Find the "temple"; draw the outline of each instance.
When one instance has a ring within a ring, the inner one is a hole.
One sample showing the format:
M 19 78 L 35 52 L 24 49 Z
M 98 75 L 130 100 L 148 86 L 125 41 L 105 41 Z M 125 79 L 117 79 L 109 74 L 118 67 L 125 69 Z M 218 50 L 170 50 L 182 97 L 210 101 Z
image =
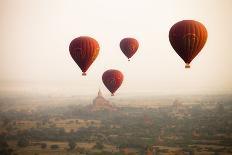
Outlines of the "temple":
M 93 100 L 93 103 L 91 107 L 92 107 L 91 110 L 91 111 L 106 110 L 112 111 L 116 111 L 117 109 L 115 106 L 111 105 L 109 101 L 104 98 L 100 89 L 99 89 L 97 97 Z

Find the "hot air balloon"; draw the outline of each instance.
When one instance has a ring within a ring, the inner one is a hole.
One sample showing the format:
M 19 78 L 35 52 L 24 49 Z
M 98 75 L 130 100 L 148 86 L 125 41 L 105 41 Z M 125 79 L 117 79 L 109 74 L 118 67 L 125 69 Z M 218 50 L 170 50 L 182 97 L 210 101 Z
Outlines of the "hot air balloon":
M 116 91 L 121 85 L 123 81 L 124 76 L 123 75 L 119 70 L 111 69 L 106 71 L 105 71 L 102 76 L 102 80 L 107 89 L 111 92 L 111 96 L 114 96 L 114 94 Z
M 130 59 L 136 52 L 139 46 L 139 44 L 137 40 L 133 38 L 126 38 L 122 39 L 120 43 L 120 47 L 125 56 L 129 59 L 127 60 L 130 61 Z
M 73 59 L 80 68 L 81 69 L 83 73 L 82 74 L 83 76 L 86 75 L 86 72 L 91 65 L 94 61 L 98 55 L 100 47 L 99 46 L 98 42 L 94 39 L 90 37 L 86 36 L 80 36 L 82 37 L 75 38 L 75 39 L 71 41 L 69 48 L 70 53 Z
M 169 32 L 169 40 L 172 46 L 176 52 L 184 61 L 186 63 L 185 68 L 190 68 L 190 64 L 192 60 L 196 57 L 201 50 L 205 44 L 207 39 L 207 31 L 204 25 L 201 23 L 197 21 L 191 20 L 185 20 L 178 22 L 172 26 Z

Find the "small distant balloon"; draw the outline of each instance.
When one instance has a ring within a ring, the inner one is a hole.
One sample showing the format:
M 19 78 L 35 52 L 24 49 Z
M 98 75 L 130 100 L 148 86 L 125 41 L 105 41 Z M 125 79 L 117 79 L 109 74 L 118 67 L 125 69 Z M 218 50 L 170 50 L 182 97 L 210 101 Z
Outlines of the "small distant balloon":
M 137 52 L 139 45 L 138 41 L 136 39 L 132 38 L 125 38 L 121 40 L 120 45 L 121 50 L 128 59 L 129 62 L 130 60 L 130 58 Z
M 198 54 L 204 46 L 206 42 L 207 38 L 207 30 L 203 24 L 197 21 L 191 20 L 184 20 L 179 22 L 178 22 L 172 26 L 169 32 L 169 40 L 173 48 L 179 56 L 183 59 L 186 64 L 185 68 L 190 68 L 190 64 L 191 62 Z
M 94 39 L 90 37 L 86 36 L 80 36 L 80 37 L 73 39 L 70 44 L 69 49 L 71 56 L 78 66 L 79 66 L 83 73 L 82 74 L 83 76 L 86 75 L 86 72 L 91 65 L 94 61 L 98 55 L 99 53 L 100 48 L 98 42 Z
M 111 96 L 114 96 L 114 94 L 121 85 L 123 81 L 124 77 L 122 73 L 123 72 L 118 71 L 120 70 L 111 69 L 106 71 L 105 71 L 102 76 L 102 80 L 107 89 L 111 92 Z

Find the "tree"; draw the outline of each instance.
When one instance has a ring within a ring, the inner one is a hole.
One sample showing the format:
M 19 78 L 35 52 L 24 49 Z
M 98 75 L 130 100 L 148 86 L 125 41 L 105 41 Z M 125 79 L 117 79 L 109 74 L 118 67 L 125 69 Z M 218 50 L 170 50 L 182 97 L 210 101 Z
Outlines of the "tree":
M 46 143 L 42 143 L 41 146 L 42 150 L 43 149 L 47 148 L 47 144 Z
M 28 139 L 24 137 L 25 138 L 20 138 L 18 141 L 17 145 L 20 147 L 25 147 L 29 145 L 29 140 Z
M 96 143 L 93 148 L 97 149 L 101 149 L 100 150 L 104 148 L 104 145 L 100 142 L 99 141 L 97 142 Z
M 75 149 L 76 145 L 76 142 L 73 140 L 70 140 L 68 143 L 70 151 L 71 150 Z
M 54 144 L 49 147 L 52 149 L 58 149 L 59 147 L 59 145 L 55 144 Z
M 3 126 L 8 126 L 6 125 L 10 124 L 11 120 L 9 118 L 5 117 L 4 119 L 3 117 Z
M 76 149 L 78 153 L 79 152 L 81 154 L 85 154 L 86 152 L 85 148 L 79 147 L 77 145 Z
M 189 153 L 191 155 L 195 155 L 195 152 L 192 148 Z
M 219 155 L 219 152 L 216 151 L 215 153 L 214 151 L 214 155 Z
M 0 154 L 3 155 L 12 155 L 13 153 L 13 149 L 9 148 L 9 146 L 7 142 L 3 140 L 0 140 Z

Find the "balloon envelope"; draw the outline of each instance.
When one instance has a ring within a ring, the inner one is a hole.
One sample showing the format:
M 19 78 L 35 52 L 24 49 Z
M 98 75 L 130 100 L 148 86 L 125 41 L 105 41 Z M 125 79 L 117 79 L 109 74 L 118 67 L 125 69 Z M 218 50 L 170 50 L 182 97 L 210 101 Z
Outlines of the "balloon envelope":
M 139 44 L 137 40 L 133 38 L 125 38 L 121 40 L 120 45 L 121 50 L 125 55 L 128 59 L 129 60 L 136 52 L 138 50 Z
M 118 70 L 112 69 L 105 71 L 102 76 L 102 80 L 107 89 L 110 91 L 112 96 L 113 96 L 116 91 L 121 85 L 123 81 L 124 77 L 122 73 Z
M 69 49 L 71 56 L 78 66 L 79 66 L 83 73 L 82 75 L 86 75 L 86 73 L 85 73 L 94 61 L 98 55 L 100 47 L 99 46 L 98 42 L 94 39 L 90 37 L 86 36 L 83 36 L 73 39 L 70 44 Z
M 189 65 L 191 62 L 198 54 L 204 46 L 206 42 L 207 38 L 207 31 L 204 25 L 197 21 L 191 20 L 185 20 L 178 22 L 172 26 L 169 32 L 169 40 L 172 46 L 178 55 L 183 59 L 186 64 L 186 68 L 190 68 L 190 65 Z

